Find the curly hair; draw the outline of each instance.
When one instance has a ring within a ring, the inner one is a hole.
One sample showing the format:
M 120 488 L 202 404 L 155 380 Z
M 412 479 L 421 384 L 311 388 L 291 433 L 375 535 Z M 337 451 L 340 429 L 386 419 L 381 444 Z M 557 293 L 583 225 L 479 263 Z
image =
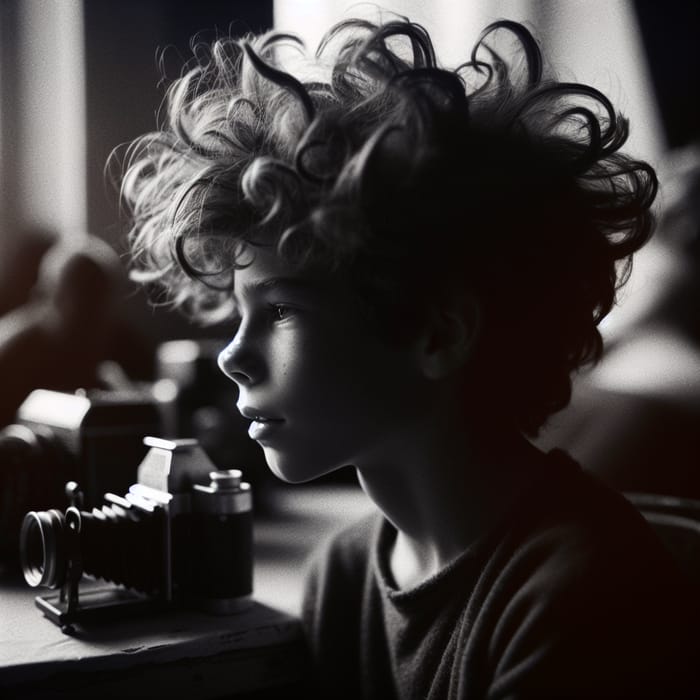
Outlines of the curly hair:
M 569 403 L 572 371 L 600 357 L 603 342 L 596 326 L 612 307 L 617 290 L 629 274 L 632 255 L 651 235 L 657 180 L 652 168 L 619 152 L 628 135 L 628 123 L 605 96 L 590 86 L 546 78 L 540 46 L 524 26 L 504 19 L 485 28 L 466 62 L 453 71 L 440 66 L 426 29 L 403 18 L 377 25 L 363 20 L 347 20 L 330 29 L 301 79 L 284 68 L 283 53 L 289 46 L 304 47 L 294 36 L 276 32 L 194 46 L 194 62 L 168 89 L 162 128 L 137 140 L 129 147 L 121 193 L 131 218 L 130 239 L 135 279 L 161 282 L 173 304 L 204 320 L 234 312 L 232 292 L 235 270 L 246 264 L 253 246 L 270 243 L 286 261 L 304 271 L 340 276 L 352 287 L 380 331 L 395 339 L 410 331 L 427 310 L 464 290 L 477 299 L 481 310 L 480 334 L 470 365 L 470 395 L 479 397 L 479 411 L 497 411 L 527 433 L 535 434 L 549 415 Z

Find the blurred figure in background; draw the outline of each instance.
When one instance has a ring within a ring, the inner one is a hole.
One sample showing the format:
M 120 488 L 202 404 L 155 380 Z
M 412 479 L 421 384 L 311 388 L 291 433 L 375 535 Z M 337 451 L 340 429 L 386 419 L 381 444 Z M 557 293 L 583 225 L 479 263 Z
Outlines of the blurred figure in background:
M 57 235 L 54 231 L 38 227 L 25 229 L 14 235 L 3 227 L 2 236 L 5 240 L 0 251 L 0 319 L 8 312 L 25 303 L 29 300 L 38 276 L 41 259 L 51 247 L 56 243 Z
M 49 247 L 50 235 L 30 236 L 26 254 L 18 259 L 24 272 L 16 277 L 18 286 L 10 303 L 6 303 L 0 321 L 0 378 L 2 382 L 0 405 L 0 426 L 9 423 L 25 397 L 34 388 L 69 390 L 96 384 L 99 363 L 109 355 L 109 338 L 114 329 L 117 291 L 123 273 L 117 254 L 99 238 L 82 236 L 75 243 L 62 239 Z M 26 279 L 36 279 L 30 292 Z M 23 294 L 21 289 L 23 282 L 27 288 Z
M 586 468 L 596 473 L 617 489 L 624 491 L 654 493 L 700 500 L 700 143 L 671 152 L 660 171 L 663 198 L 655 240 L 657 269 L 634 294 L 627 297 L 618 313 L 618 322 L 606 335 L 606 354 L 598 366 L 580 376 L 575 386 L 572 402 L 566 410 L 554 416 L 539 442 L 541 446 L 559 445 L 564 447 Z

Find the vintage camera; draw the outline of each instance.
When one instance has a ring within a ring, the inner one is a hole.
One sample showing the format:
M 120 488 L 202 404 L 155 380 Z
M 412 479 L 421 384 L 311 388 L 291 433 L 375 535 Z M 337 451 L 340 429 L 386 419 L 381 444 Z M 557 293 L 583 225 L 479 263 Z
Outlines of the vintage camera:
M 24 513 L 31 509 L 38 510 L 51 507 L 62 497 L 65 483 L 70 479 L 77 479 L 84 489 L 86 504 L 90 507 L 99 503 L 107 488 L 123 493 L 135 479 L 135 468 L 146 453 L 142 436 L 161 433 L 161 417 L 158 404 L 148 390 L 93 390 L 71 393 L 38 389 L 29 395 L 18 410 L 15 423 L 0 430 L 0 557 L 8 559 L 17 557 L 17 538 Z
M 137 469 L 137 480 L 123 497 L 108 492 L 100 509 L 80 510 L 81 493 L 75 481 L 65 485 L 71 504 L 64 513 L 55 509 L 25 514 L 20 533 L 20 558 L 25 579 L 29 585 L 62 589 L 59 595 L 36 598 L 37 606 L 53 621 L 69 632 L 73 623 L 103 620 L 114 614 L 122 616 L 129 606 L 138 611 L 187 604 L 220 614 L 234 613 L 250 604 L 252 589 L 252 502 L 249 484 L 242 482 L 240 470 L 218 471 L 195 439 L 169 441 L 149 436 L 143 440 L 149 450 Z M 118 585 L 79 592 L 79 581 L 83 573 Z

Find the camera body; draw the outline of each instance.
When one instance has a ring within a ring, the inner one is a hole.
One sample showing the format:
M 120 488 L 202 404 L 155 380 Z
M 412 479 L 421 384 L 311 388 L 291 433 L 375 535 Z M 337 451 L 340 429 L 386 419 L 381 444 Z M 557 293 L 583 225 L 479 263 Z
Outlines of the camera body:
M 15 423 L 4 427 L 0 432 L 0 556 L 10 558 L 17 555 L 17 538 L 24 513 L 28 510 L 48 508 L 62 497 L 65 483 L 70 479 L 78 479 L 84 489 L 85 502 L 90 506 L 98 503 L 107 488 L 123 491 L 135 480 L 135 468 L 146 452 L 143 442 L 143 435 L 161 434 L 161 418 L 158 404 L 148 390 L 92 390 L 73 393 L 38 389 L 28 396 L 18 410 Z
M 31 511 L 25 516 L 20 533 L 20 556 L 25 579 L 31 585 L 62 589 L 59 599 L 37 598 L 37 604 L 50 619 L 63 626 L 90 616 L 130 604 L 154 603 L 159 605 L 190 604 L 218 614 L 233 613 L 249 605 L 252 592 L 253 559 L 252 552 L 252 499 L 249 485 L 241 481 L 239 470 L 217 471 L 208 456 L 195 440 L 170 440 L 148 437 L 143 441 L 150 449 L 137 469 L 137 480 L 124 496 L 106 493 L 103 506 L 87 511 L 80 508 L 81 495 L 76 483 L 70 482 L 66 488 L 72 504 L 64 513 L 55 509 L 41 512 Z M 78 584 L 82 572 L 123 587 L 115 590 L 114 586 L 91 597 L 88 605 L 80 606 Z

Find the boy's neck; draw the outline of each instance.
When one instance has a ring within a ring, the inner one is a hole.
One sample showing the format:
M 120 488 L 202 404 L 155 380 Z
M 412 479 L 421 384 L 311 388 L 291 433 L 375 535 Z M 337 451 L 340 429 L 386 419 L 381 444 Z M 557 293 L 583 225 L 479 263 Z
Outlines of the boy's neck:
M 399 450 L 401 461 L 357 471 L 363 488 L 397 530 L 397 536 L 389 560 L 390 569 L 399 588 L 410 587 L 430 577 L 452 561 L 483 535 L 487 533 L 511 507 L 542 454 L 518 433 L 485 436 L 484 431 L 468 431 L 462 426 L 461 430 L 434 431 L 432 440 L 408 443 L 405 450 Z

